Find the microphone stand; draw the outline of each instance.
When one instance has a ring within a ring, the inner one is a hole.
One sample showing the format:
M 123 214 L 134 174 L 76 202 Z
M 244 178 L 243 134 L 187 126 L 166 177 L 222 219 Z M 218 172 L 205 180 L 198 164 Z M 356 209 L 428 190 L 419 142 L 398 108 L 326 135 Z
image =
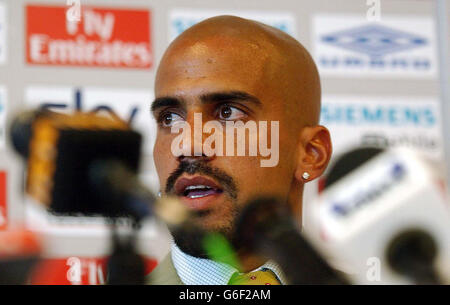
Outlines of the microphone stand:
M 107 285 L 141 285 L 145 284 L 145 263 L 141 255 L 138 254 L 137 249 L 137 240 L 139 230 L 141 226 L 140 222 L 133 220 L 131 231 L 130 233 L 124 236 L 119 236 L 117 218 L 110 218 L 109 220 L 111 227 L 111 238 L 113 250 L 108 260 L 107 267 Z
M 126 166 L 119 161 L 113 160 L 101 160 L 94 162 L 90 169 L 90 176 L 94 187 L 103 194 L 110 203 L 107 208 L 108 221 L 111 227 L 111 238 L 113 250 L 107 264 L 107 285 L 141 285 L 145 283 L 145 263 L 142 257 L 137 253 L 137 245 L 138 233 L 142 225 L 143 218 L 153 215 L 150 207 L 155 199 L 153 195 L 144 186 L 140 185 L 134 173 L 129 170 Z M 120 236 L 118 228 L 119 226 L 119 217 L 127 215 L 131 221 L 131 233 Z
M 438 285 L 442 284 L 440 277 L 434 267 L 434 261 L 437 255 L 438 251 L 436 243 L 432 236 L 420 229 L 411 229 L 411 230 L 403 232 L 394 237 L 387 249 L 387 256 L 388 262 L 393 270 L 400 274 L 409 278 L 417 285 Z

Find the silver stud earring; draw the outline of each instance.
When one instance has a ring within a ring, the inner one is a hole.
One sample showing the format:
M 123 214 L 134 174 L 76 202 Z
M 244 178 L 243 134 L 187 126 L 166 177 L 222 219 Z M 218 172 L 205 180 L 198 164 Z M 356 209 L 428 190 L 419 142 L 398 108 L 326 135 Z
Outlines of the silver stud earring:
M 162 196 L 162 194 L 160 190 L 157 195 L 160 199 Z
M 302 176 L 304 180 L 308 180 L 310 178 L 310 174 L 308 172 L 304 172 Z

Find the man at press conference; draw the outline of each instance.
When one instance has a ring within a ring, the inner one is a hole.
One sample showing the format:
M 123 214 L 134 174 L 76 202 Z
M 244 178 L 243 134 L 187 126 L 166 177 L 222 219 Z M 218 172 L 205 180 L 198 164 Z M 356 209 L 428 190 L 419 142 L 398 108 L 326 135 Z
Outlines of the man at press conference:
M 215 232 L 231 239 L 239 211 L 254 198 L 264 196 L 281 198 L 300 227 L 302 220 L 302 201 L 304 184 L 320 176 L 327 167 L 332 151 L 329 131 L 319 124 L 321 93 L 319 76 L 315 65 L 309 53 L 299 42 L 282 31 L 258 22 L 231 16 L 220 16 L 208 19 L 189 28 L 171 43 L 160 62 L 155 81 L 155 100 L 152 104 L 152 112 L 158 124 L 157 134 L 154 150 L 154 159 L 161 187 L 162 196 L 175 196 L 194 213 L 192 221 L 206 232 Z M 256 254 L 240 256 L 240 270 L 226 264 L 212 260 L 203 252 L 194 247 L 196 236 L 182 231 L 172 232 L 174 239 L 171 250 L 148 277 L 148 284 L 217 284 L 233 284 L 237 278 L 241 284 L 263 284 L 278 285 L 289 284 L 279 265 Z M 274 166 L 260 166 L 267 156 L 247 154 L 241 156 L 221 154 L 194 153 L 195 142 L 206 141 L 204 133 L 200 138 L 194 134 L 190 140 L 189 153 L 173 154 L 173 142 L 178 135 L 170 131 L 173 126 L 181 122 L 194 127 L 199 113 L 203 122 L 214 120 L 224 125 L 228 122 L 279 122 L 279 136 L 274 144 L 279 146 L 279 155 Z M 237 248 L 236 253 L 247 253 Z

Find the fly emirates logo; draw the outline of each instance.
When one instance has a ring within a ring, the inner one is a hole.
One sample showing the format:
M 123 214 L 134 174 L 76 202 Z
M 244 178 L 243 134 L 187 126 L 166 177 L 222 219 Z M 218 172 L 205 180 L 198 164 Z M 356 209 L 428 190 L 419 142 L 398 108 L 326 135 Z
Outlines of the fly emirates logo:
M 98 66 L 125 68 L 151 68 L 153 57 L 150 38 L 150 12 L 146 10 L 135 10 L 82 7 L 80 22 L 66 17 L 66 7 L 40 6 L 28 5 L 27 10 L 27 60 L 28 64 L 55 65 Z

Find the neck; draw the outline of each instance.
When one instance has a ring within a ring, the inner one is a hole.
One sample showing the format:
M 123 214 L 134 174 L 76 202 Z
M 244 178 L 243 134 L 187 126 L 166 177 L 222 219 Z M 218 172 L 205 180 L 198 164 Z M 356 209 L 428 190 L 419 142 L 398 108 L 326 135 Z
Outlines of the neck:
M 290 189 L 288 196 L 288 203 L 291 209 L 294 218 L 300 227 L 301 227 L 302 223 L 303 197 L 304 184 L 297 181 L 295 178 L 291 184 Z
M 267 259 L 266 259 L 255 254 L 246 254 L 244 255 L 239 255 L 240 269 L 242 269 L 238 271 L 246 273 L 256 269 L 266 263 Z
M 288 204 L 292 212 L 294 218 L 301 228 L 302 222 L 302 210 L 303 194 L 304 184 L 298 182 L 295 178 L 290 187 L 288 198 Z M 245 253 L 240 253 L 238 254 L 241 265 L 241 272 L 248 272 L 253 270 L 257 268 L 266 263 L 267 259 L 260 256 L 253 254 Z

